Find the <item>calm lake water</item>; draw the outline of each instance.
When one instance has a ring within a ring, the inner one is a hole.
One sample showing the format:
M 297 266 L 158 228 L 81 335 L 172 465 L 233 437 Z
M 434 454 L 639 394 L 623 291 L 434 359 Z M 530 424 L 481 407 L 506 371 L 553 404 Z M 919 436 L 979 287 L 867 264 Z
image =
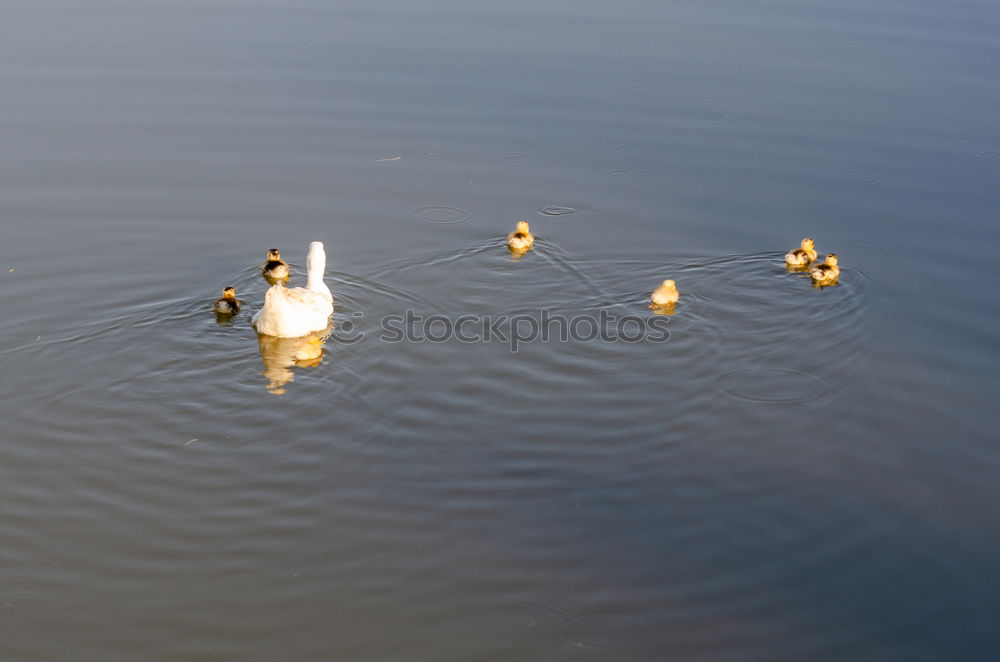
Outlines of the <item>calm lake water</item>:
M 345 1 L 13 0 L 0 9 L 0 279 L 0 419 L 0 659 L 17 660 L 687 661 L 995 660 L 1000 639 L 999 303 L 992 277 L 1000 235 L 1000 4 L 978 0 L 741 0 Z M 325 242 L 337 330 L 324 341 L 259 340 L 248 323 L 267 287 L 257 271 L 267 248 L 280 248 L 303 283 L 305 248 L 312 239 Z M 435 336 L 462 315 L 599 320 L 601 314 L 667 329 L 662 338 L 531 341 L 390 341 L 383 319 L 407 313 L 436 317 Z M 841 257 L 841 284 L 821 290 L 783 268 L 781 255 L 806 235 Z M 674 314 L 654 317 L 647 296 L 663 278 L 676 278 L 683 297 Z M 539 245 L 518 261 L 502 241 L 519 218 L 530 221 Z M 246 308 L 231 320 L 217 320 L 210 307 L 225 285 L 234 285 Z

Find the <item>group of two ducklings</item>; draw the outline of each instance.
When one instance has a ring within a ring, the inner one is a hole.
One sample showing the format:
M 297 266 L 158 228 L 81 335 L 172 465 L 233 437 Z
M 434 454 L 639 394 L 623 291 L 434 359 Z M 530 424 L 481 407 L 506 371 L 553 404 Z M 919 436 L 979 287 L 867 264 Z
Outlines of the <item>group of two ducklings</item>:
M 289 265 L 282 259 L 278 249 L 268 249 L 267 258 L 262 268 L 262 275 L 271 283 L 288 280 L 290 274 Z M 241 303 L 236 297 L 235 288 L 228 286 L 224 289 L 222 296 L 214 303 L 214 311 L 222 315 L 234 315 L 240 311 Z
M 821 286 L 833 285 L 838 281 L 840 272 L 837 255 L 833 253 L 828 253 L 825 262 L 819 264 L 815 264 L 817 253 L 814 246 L 814 240 L 810 238 L 804 238 L 799 247 L 788 252 L 785 257 L 786 267 L 791 271 L 804 271 L 808 270 L 814 284 Z
M 527 221 L 522 220 L 517 223 L 515 230 L 508 235 L 507 242 L 508 249 L 516 256 L 523 256 L 527 251 L 532 249 L 534 244 L 534 237 L 530 231 L 530 227 Z M 651 308 L 663 309 L 669 313 L 680 297 L 674 280 L 664 280 L 660 286 L 652 294 L 651 299 L 652 303 Z
M 838 259 L 836 254 L 828 253 L 824 263 L 815 264 L 817 253 L 814 247 L 814 239 L 804 238 L 799 247 L 788 252 L 785 256 L 785 262 L 790 271 L 804 271 L 809 268 L 809 274 L 815 285 L 823 286 L 835 284 L 839 277 Z M 516 229 L 507 236 L 507 247 L 517 255 L 522 255 L 534 247 L 534 237 L 526 220 L 517 222 Z M 262 275 L 271 282 L 286 280 L 289 276 L 289 268 L 277 249 L 270 249 L 262 269 Z M 651 294 L 651 308 L 668 308 L 674 306 L 680 297 L 674 280 L 666 279 Z M 236 298 L 234 288 L 226 287 L 222 297 L 216 301 L 215 311 L 224 314 L 234 314 L 239 311 L 240 303 Z

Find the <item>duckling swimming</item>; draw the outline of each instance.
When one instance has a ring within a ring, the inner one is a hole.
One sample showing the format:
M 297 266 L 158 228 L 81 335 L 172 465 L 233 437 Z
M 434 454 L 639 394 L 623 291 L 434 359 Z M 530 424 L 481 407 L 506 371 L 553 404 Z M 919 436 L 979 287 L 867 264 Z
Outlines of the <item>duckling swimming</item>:
M 800 247 L 789 251 L 785 256 L 785 262 L 788 267 L 796 267 L 800 268 L 805 267 L 812 263 L 817 258 L 817 253 L 814 247 L 814 240 L 809 238 L 802 239 Z
M 652 303 L 651 308 L 661 306 L 669 306 L 677 303 L 679 298 L 679 294 L 674 280 L 667 279 L 663 281 L 661 285 L 652 293 L 651 299 Z
M 287 263 L 282 259 L 278 250 L 273 248 L 268 250 L 267 255 L 267 259 L 262 268 L 262 275 L 267 279 L 274 281 L 279 281 L 289 279 L 289 268 Z
M 838 264 L 838 255 L 832 254 L 827 254 L 825 262 L 812 268 L 810 274 L 814 284 L 822 286 L 835 284 L 839 277 L 840 270 Z
M 234 315 L 239 312 L 240 306 L 240 302 L 236 297 L 234 288 L 232 286 L 224 288 L 222 297 L 217 300 L 214 304 L 214 311 L 219 314 Z
M 530 250 L 533 246 L 534 238 L 530 231 L 529 224 L 523 220 L 517 223 L 515 231 L 509 234 L 507 244 L 509 249 L 516 252 Z

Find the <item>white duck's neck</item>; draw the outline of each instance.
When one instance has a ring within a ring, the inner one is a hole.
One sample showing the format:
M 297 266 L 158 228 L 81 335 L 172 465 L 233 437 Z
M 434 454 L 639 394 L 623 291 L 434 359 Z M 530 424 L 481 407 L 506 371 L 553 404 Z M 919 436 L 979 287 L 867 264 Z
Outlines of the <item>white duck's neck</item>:
M 324 248 L 321 242 L 315 241 L 310 243 L 307 256 L 307 288 L 312 289 L 317 289 L 317 286 L 323 285 L 323 278 L 326 260 Z
M 332 295 L 329 289 L 324 282 L 324 275 L 326 258 L 324 248 L 322 242 L 315 241 L 310 243 L 307 255 L 307 289 L 322 295 L 328 300 L 332 300 Z

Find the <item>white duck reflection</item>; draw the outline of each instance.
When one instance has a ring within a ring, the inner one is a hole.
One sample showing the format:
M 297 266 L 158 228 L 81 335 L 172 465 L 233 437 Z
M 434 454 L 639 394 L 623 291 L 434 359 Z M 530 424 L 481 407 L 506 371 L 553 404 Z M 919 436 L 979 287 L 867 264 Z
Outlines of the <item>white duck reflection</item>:
M 293 338 L 283 338 L 258 334 L 259 347 L 264 368 L 263 373 L 268 380 L 267 390 L 271 393 L 279 395 L 285 393 L 285 385 L 294 380 L 293 368 L 310 368 L 320 365 L 324 351 L 323 347 L 329 335 L 329 329 Z

